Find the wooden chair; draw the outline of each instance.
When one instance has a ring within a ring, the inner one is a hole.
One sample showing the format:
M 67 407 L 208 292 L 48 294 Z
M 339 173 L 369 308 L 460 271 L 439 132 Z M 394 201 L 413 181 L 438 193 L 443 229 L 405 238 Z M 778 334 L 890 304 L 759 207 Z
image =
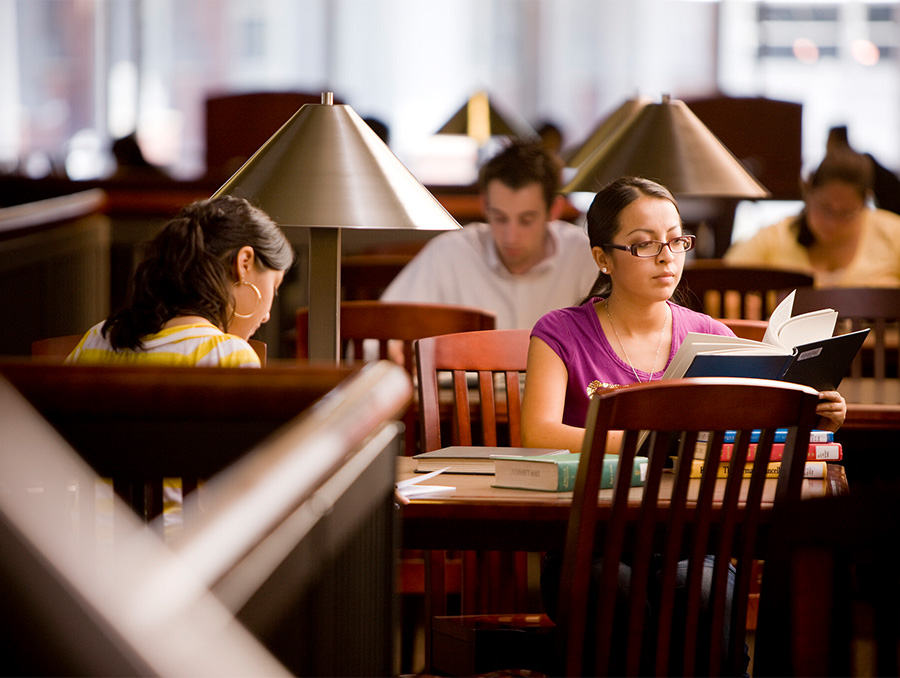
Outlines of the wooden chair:
M 340 336 L 345 349 L 342 353 L 352 362 L 365 360 L 365 340 L 373 340 L 378 346 L 377 358 L 383 359 L 389 358 L 389 342 L 399 342 L 405 366 L 412 376 L 415 371 L 413 340 L 443 334 L 484 330 L 491 330 L 495 327 L 496 317 L 492 311 L 465 306 L 361 300 L 341 302 L 340 321 Z M 296 314 L 296 353 L 298 360 L 308 359 L 308 329 L 309 319 L 308 308 L 300 308 Z M 411 408 L 403 420 L 407 427 L 405 455 L 414 455 L 419 447 L 416 434 L 418 424 L 415 406 Z
M 513 329 L 470 333 L 459 333 L 415 341 L 423 451 L 432 451 L 448 445 L 500 445 L 504 439 L 511 446 L 521 446 L 521 401 L 520 378 L 526 369 L 530 330 Z M 452 426 L 449 440 L 443 440 L 441 432 L 441 398 L 439 384 L 439 373 L 449 374 L 452 384 Z M 468 374 L 477 373 L 477 401 L 470 398 Z M 501 376 L 503 390 L 497 391 L 496 374 Z M 499 426 L 499 422 L 505 422 L 505 436 Z M 473 413 L 477 427 L 473 430 Z
M 558 656 L 566 675 L 606 675 L 620 671 L 635 676 L 649 656 L 653 661 L 642 668 L 657 675 L 740 674 L 750 576 L 763 504 L 763 493 L 774 428 L 786 427 L 791 430 L 775 492 L 775 503 L 800 498 L 805 453 L 803 445 L 815 421 L 816 392 L 806 387 L 771 381 L 709 378 L 639 384 L 600 394 L 592 400 L 564 551 L 557 640 Z M 619 457 L 619 471 L 605 523 L 609 528 L 596 541 L 599 483 L 609 430 L 626 431 Z M 644 489 L 639 500 L 629 499 L 631 474 L 640 431 L 651 431 Z M 717 484 L 717 459 L 724 429 L 741 431 L 727 481 Z M 689 479 L 699 431 L 712 431 L 700 481 Z M 618 565 L 624 558 L 630 565 L 630 587 L 620 615 L 616 618 Z M 705 555 L 716 556 L 707 611 L 701 615 L 701 578 Z M 750 430 L 764 429 L 749 480 L 742 479 Z M 732 558 L 736 559 L 736 576 L 730 613 L 730 636 L 725 640 L 727 575 Z M 675 612 L 678 562 L 688 558 L 683 609 Z M 678 441 L 673 478 L 665 471 L 674 435 Z M 591 571 L 596 555 L 615 567 L 604 567 L 593 585 Z M 656 588 L 652 623 L 644 624 L 648 593 Z M 596 585 L 596 609 L 589 609 L 589 590 Z
M 685 267 L 679 289 L 684 297 L 683 304 L 717 318 L 734 318 L 767 319 L 778 303 L 780 291 L 813 286 L 813 277 L 807 273 L 782 269 L 733 265 L 718 259 L 692 260 Z
M 769 508 L 801 497 L 805 444 L 816 418 L 817 392 L 801 385 L 762 380 L 703 378 L 636 384 L 596 395 L 591 403 L 564 549 L 557 624 L 552 633 L 554 647 L 535 668 L 549 675 L 739 675 L 743 674 L 744 635 L 753 558 L 761 554 L 760 529 L 768 524 Z M 615 487 L 600 494 L 600 478 L 609 430 L 625 431 Z M 778 480 L 767 480 L 767 469 L 775 428 L 790 429 Z M 718 479 L 718 452 L 726 429 L 737 429 L 739 436 L 728 477 Z M 639 493 L 629 485 L 642 430 L 650 432 L 642 452 L 648 454 L 644 487 Z M 547 628 L 540 628 L 500 665 L 480 667 L 482 671 L 522 666 L 525 649 L 541 644 Z M 712 432 L 703 459 L 702 479 L 690 478 L 699 432 Z M 748 477 L 744 478 L 745 462 L 752 429 L 764 430 Z M 703 571 L 708 555 L 714 556 L 707 606 L 701 608 Z M 728 567 L 733 561 L 736 569 L 730 611 L 726 606 Z M 619 563 L 628 562 L 628 587 L 620 590 Z M 680 593 L 677 574 L 684 561 L 688 561 Z M 596 569 L 598 556 L 615 566 Z M 674 470 L 665 469 L 674 453 Z M 466 631 L 464 618 L 458 624 Z
M 870 376 L 879 379 L 900 377 L 900 343 L 897 338 L 900 325 L 900 289 L 896 288 L 820 288 L 798 289 L 793 303 L 794 315 L 823 308 L 831 308 L 839 312 L 838 332 L 859 330 L 866 327 L 870 328 L 870 335 L 851 367 L 850 377 Z
M 74 350 L 83 335 L 75 334 L 39 339 L 32 342 L 31 347 L 32 356 L 45 356 L 49 358 L 57 358 L 63 360 Z M 262 366 L 266 365 L 267 346 L 265 342 L 250 338 L 249 343 L 259 357 Z
M 841 497 L 818 498 L 784 506 L 774 515 L 766 549 L 766 565 L 760 609 L 760 622 L 755 642 L 753 676 L 831 676 L 898 675 L 900 651 L 900 580 L 896 565 L 896 535 L 900 529 L 900 495 L 896 487 L 889 486 Z
M 526 369 L 530 330 L 513 329 L 449 334 L 420 339 L 415 342 L 420 424 L 424 452 L 450 445 L 521 446 L 521 377 Z M 527 553 L 465 552 L 462 556 L 460 612 L 464 614 L 507 611 L 526 612 L 528 603 Z M 426 639 L 426 666 L 431 666 L 432 637 L 431 628 L 433 617 L 448 614 L 447 595 L 454 587 L 448 585 L 445 552 L 430 552 L 426 554 L 425 577 L 426 604 L 425 617 Z M 470 380 L 473 374 L 477 380 L 477 397 L 470 396 Z M 449 374 L 449 381 L 444 383 L 443 376 Z

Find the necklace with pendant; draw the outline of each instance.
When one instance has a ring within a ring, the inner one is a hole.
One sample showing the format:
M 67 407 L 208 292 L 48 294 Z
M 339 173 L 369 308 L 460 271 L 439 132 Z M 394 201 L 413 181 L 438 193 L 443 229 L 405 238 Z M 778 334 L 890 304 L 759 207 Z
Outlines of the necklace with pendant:
M 631 361 L 614 325 L 609 309 L 609 301 L 607 298 L 604 302 L 607 317 L 622 351 L 628 364 L 631 368 L 638 383 L 642 383 L 632 362 Z M 648 382 L 652 380 L 652 375 L 655 373 L 663 338 L 668 324 L 668 316 L 667 314 L 662 328 L 654 362 L 648 378 Z

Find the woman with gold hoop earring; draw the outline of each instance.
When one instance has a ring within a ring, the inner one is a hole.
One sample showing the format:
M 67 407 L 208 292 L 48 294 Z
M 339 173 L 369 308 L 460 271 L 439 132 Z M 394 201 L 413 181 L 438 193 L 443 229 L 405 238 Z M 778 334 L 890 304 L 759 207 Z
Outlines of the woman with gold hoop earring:
M 260 360 L 247 340 L 269 319 L 272 304 L 287 269 L 294 263 L 294 252 L 283 232 L 265 213 L 242 198 L 223 196 L 186 205 L 150 244 L 145 257 L 135 272 L 130 303 L 90 329 L 67 359 L 67 363 L 142 364 L 191 366 L 260 367 Z

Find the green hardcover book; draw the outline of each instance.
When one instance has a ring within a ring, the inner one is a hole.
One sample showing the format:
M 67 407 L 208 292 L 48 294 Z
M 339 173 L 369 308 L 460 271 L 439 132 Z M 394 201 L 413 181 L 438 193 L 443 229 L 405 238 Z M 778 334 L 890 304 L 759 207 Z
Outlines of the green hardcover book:
M 527 457 L 504 455 L 494 456 L 495 476 L 492 486 L 501 488 L 524 489 L 554 492 L 568 492 L 574 489 L 575 481 L 580 454 L 576 453 Z M 612 488 L 618 464 L 618 456 L 607 456 L 604 460 L 601 489 Z M 646 457 L 635 457 L 631 486 L 643 486 L 648 461 Z

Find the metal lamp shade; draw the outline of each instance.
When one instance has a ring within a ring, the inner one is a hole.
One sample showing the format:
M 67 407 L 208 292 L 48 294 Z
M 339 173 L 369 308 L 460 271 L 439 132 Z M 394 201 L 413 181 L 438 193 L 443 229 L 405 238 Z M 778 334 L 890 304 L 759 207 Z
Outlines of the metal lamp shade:
M 304 104 L 214 195 L 228 194 L 247 198 L 267 212 L 281 226 L 341 228 L 448 230 L 462 228 L 425 187 L 419 182 L 349 105 Z
M 567 167 L 579 167 L 595 151 L 621 126 L 625 124 L 635 116 L 643 107 L 652 102 L 649 97 L 640 96 L 625 101 L 600 122 L 583 143 L 564 155 Z
M 489 95 L 485 92 L 478 92 L 470 97 L 468 101 L 438 130 L 437 134 L 457 134 L 471 136 L 481 147 L 493 136 L 508 136 L 520 138 L 534 137 L 538 134 L 525 123 L 517 120 L 513 120 L 511 115 L 501 113 L 491 101 Z
M 629 121 L 622 125 L 578 167 L 576 174 L 563 189 L 564 193 L 597 191 L 607 184 L 623 176 L 638 176 L 657 181 L 681 196 L 760 198 L 770 196 L 769 191 L 743 167 L 737 159 L 683 102 L 664 97 L 661 103 L 644 105 Z

